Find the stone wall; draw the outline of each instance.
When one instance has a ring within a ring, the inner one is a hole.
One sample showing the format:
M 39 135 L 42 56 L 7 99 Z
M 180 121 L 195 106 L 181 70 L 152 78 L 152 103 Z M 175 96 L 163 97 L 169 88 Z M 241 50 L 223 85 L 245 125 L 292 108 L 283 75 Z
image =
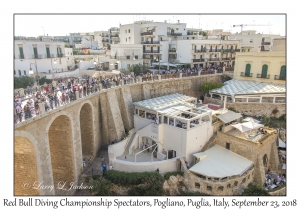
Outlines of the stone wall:
M 284 187 L 280 189 L 275 191 L 270 192 L 268 193 L 272 196 L 286 196 L 286 187 Z
M 264 116 L 262 115 L 268 116 L 272 116 L 272 111 L 277 108 L 279 111 L 276 116 L 276 117 L 280 117 L 281 115 L 286 114 L 286 104 L 263 104 L 259 103 L 255 104 L 256 103 L 251 104 L 247 103 L 226 103 L 226 108 L 230 108 L 231 107 L 235 109 L 239 113 L 251 116 Z
M 27 139 L 22 137 L 16 137 L 14 141 L 14 196 L 25 195 L 30 196 L 41 195 L 40 190 L 32 188 L 32 186 L 35 182 L 39 183 L 39 179 L 36 158 L 36 153 L 34 147 L 31 142 Z

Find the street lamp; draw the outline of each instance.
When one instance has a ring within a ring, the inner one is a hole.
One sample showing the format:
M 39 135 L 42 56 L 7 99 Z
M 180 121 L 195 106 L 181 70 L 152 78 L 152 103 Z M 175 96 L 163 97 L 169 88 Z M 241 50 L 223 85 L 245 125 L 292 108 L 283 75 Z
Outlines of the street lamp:
M 36 74 L 36 83 L 39 87 L 38 74 L 36 61 L 35 63 L 30 63 L 30 67 L 29 74 L 31 75 L 35 74 L 34 73 L 31 67 L 32 64 L 35 66 L 37 76 Z

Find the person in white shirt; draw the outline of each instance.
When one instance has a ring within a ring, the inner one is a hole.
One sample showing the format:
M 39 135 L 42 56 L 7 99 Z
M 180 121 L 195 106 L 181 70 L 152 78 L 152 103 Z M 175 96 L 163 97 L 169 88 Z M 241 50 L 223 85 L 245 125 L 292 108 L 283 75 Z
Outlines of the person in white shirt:
M 109 168 L 111 169 L 109 170 L 113 170 L 113 166 L 111 164 Z

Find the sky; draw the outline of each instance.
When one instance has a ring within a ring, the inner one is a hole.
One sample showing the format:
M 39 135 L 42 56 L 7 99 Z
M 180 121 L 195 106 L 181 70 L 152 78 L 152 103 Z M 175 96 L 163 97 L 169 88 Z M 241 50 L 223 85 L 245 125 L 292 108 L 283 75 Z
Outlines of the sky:
M 187 28 L 200 28 L 204 30 L 221 29 L 235 33 L 241 31 L 241 27 L 233 27 L 233 25 L 265 25 L 263 26 L 244 26 L 242 30 L 255 30 L 259 33 L 269 34 L 270 33 L 285 36 L 286 28 L 286 17 L 284 14 L 272 15 L 233 15 L 203 14 L 174 14 L 162 15 L 158 14 L 154 15 L 140 14 L 135 14 L 121 15 L 117 13 L 113 15 L 96 14 L 88 15 L 79 14 L 72 15 L 61 15 L 57 14 L 47 15 L 28 15 L 14 14 L 14 36 L 27 36 L 36 37 L 40 35 L 59 36 L 69 35 L 69 33 L 80 32 L 89 32 L 107 30 L 111 27 L 119 27 L 119 24 L 129 24 L 139 20 L 151 20 L 159 22 L 163 22 L 166 21 L 172 23 L 179 21 L 187 24 Z

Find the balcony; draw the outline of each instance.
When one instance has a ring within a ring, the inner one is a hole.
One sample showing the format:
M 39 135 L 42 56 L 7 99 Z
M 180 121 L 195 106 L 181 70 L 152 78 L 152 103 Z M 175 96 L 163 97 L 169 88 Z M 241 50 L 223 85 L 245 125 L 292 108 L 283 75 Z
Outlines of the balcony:
M 234 50 L 232 49 L 222 49 L 221 52 L 224 53 L 230 52 L 234 52 Z
M 141 36 L 148 35 L 153 35 L 153 32 L 141 32 Z
M 58 52 L 57 57 L 64 57 L 64 54 L 63 53 L 59 53 Z
M 142 56 L 110 56 L 111 59 L 126 60 L 135 60 L 142 59 Z
M 24 59 L 24 55 L 19 55 L 18 58 L 20 59 Z
M 201 50 L 192 50 L 192 53 L 199 53 L 206 52 L 206 49 L 201 49 L 203 50 L 199 49 Z
M 143 53 L 160 53 L 160 51 L 158 50 L 143 50 Z
M 240 52 L 240 49 L 236 49 L 233 51 L 237 52 Z
M 219 61 L 219 58 L 209 58 L 206 60 L 211 61 Z
M 112 37 L 119 37 L 119 35 L 117 34 L 113 35 L 110 36 Z
M 222 61 L 227 60 L 229 60 L 229 58 L 222 58 Z
M 270 79 L 270 74 L 267 75 L 257 74 L 257 78 L 261 78 Z
M 109 37 L 109 35 L 105 34 L 107 35 L 102 34 L 102 37 Z
M 205 59 L 192 59 L 192 62 L 205 62 Z
M 167 35 L 174 36 L 182 36 L 182 33 L 175 33 L 167 32 Z
M 270 42 L 262 42 L 261 45 L 270 45 Z
M 169 49 L 169 51 L 168 49 L 169 53 L 176 53 L 176 49 Z
M 160 41 L 142 41 L 141 44 L 160 44 Z
M 286 76 L 274 75 L 274 80 L 286 80 Z
M 244 72 L 241 72 L 240 76 L 245 77 L 252 77 L 253 73 L 248 73 L 248 74 Z

